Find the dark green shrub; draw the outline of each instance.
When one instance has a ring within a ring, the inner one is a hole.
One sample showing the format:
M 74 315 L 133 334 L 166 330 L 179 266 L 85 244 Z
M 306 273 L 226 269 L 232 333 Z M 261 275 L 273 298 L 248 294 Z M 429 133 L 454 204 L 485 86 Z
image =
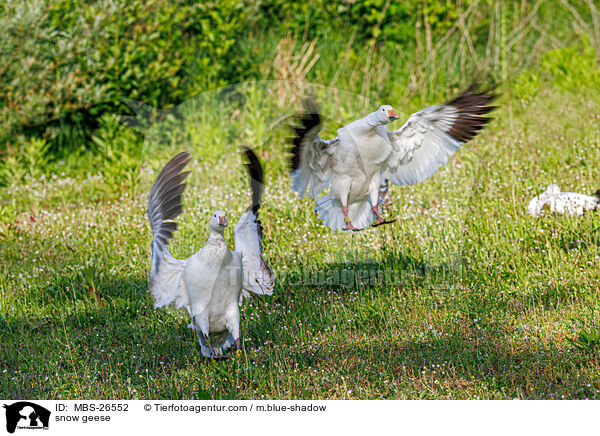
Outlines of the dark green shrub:
M 433 35 L 441 35 L 453 24 L 457 10 L 455 2 L 444 0 L 425 2 L 421 0 L 394 1 L 380 0 L 349 1 L 339 2 L 320 0 L 311 2 L 276 0 L 260 0 L 252 4 L 249 20 L 264 30 L 276 28 L 283 34 L 288 31 L 295 31 L 310 37 L 328 36 L 345 33 L 349 30 L 356 31 L 356 41 L 360 42 L 374 37 L 390 43 L 404 44 L 415 40 L 415 24 L 419 13 L 426 13 Z
M 120 101 L 126 98 L 143 101 L 157 107 L 171 107 L 211 83 L 225 82 L 221 75 L 229 61 L 227 55 L 236 39 L 244 14 L 240 0 L 228 0 L 211 3 L 185 1 L 133 0 L 83 2 L 75 0 L 50 0 L 52 1 L 9 2 L 0 7 L 0 28 L 4 30 L 0 43 L 0 54 L 4 62 L 0 67 L 0 150 L 4 149 L 7 142 L 17 142 L 16 135 L 46 137 L 56 149 L 73 149 L 88 141 L 102 114 L 121 111 Z

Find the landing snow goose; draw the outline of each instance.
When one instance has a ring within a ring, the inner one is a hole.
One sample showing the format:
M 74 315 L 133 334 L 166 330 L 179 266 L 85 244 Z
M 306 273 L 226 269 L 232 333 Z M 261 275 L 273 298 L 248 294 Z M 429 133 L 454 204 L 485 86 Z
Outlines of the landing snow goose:
M 387 124 L 399 118 L 390 104 L 381 106 L 376 111 L 337 130 L 337 137 L 327 141 L 318 136 L 321 129 L 321 118 L 312 100 L 306 102 L 306 114 L 302 117 L 300 126 L 294 127 L 295 134 L 292 139 L 291 174 L 293 190 L 302 197 L 307 193 L 316 203 L 315 211 L 321 220 L 333 229 L 354 231 L 387 223 L 381 215 L 381 200 L 379 192 L 387 193 L 388 182 L 398 185 L 416 184 L 422 182 L 433 175 L 467 141 L 471 139 L 485 126 L 489 119 L 483 116 L 495 108 L 488 104 L 497 96 L 484 92 L 478 93 L 474 84 L 459 96 L 445 104 L 430 106 L 411 115 L 403 126 L 396 130 L 389 131 Z M 327 194 L 318 196 L 325 189 Z
M 152 247 L 152 264 L 149 279 L 149 288 L 155 299 L 155 308 L 174 303 L 177 308 L 185 307 L 189 313 L 204 356 L 216 358 L 221 357 L 227 348 L 235 343 L 237 355 L 241 354 L 239 305 L 242 300 L 242 294 L 252 293 L 272 295 L 275 277 L 262 256 L 262 227 L 258 217 L 264 179 L 261 165 L 257 157 L 251 149 L 245 147 L 243 152 L 248 161 L 247 167 L 251 179 L 252 203 L 241 216 L 234 229 L 235 251 L 229 249 L 224 238 L 224 232 L 228 224 L 226 211 L 218 210 L 213 213 L 208 223 L 210 233 L 205 245 L 188 259 L 180 260 L 173 257 L 168 249 L 167 244 L 178 224 L 173 220 L 182 212 L 181 196 L 185 186 L 184 180 L 190 172 L 181 172 L 190 161 L 190 154 L 185 152 L 176 155 L 164 168 L 158 176 L 151 190 L 147 210 L 153 233 Z
M 530 215 L 534 217 L 538 217 L 542 215 L 544 210 L 549 210 L 551 213 L 564 214 L 572 216 L 581 216 L 587 211 L 598 208 L 600 196 L 600 190 L 596 191 L 593 196 L 578 193 L 568 192 L 561 192 L 560 187 L 555 184 L 550 184 L 545 191 L 531 199 L 527 208 Z

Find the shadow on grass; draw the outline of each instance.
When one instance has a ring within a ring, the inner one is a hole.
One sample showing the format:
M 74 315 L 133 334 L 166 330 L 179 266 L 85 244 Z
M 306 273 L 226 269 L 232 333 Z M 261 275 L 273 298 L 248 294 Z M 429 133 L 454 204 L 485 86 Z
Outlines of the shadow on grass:
M 330 346 L 289 352 L 285 359 L 288 365 L 307 373 L 314 368 L 327 368 L 335 377 L 321 386 L 328 394 L 309 398 L 345 397 L 338 392 L 341 379 L 345 385 L 357 393 L 361 389 L 381 392 L 382 398 L 458 398 L 504 398 L 555 399 L 563 397 L 574 399 L 597 398 L 600 381 L 597 375 L 599 357 L 576 352 L 569 347 L 562 348 L 550 343 L 529 343 L 515 339 L 509 339 L 502 333 L 488 329 L 472 334 L 455 333 L 439 338 L 426 338 L 419 340 L 388 341 L 386 337 L 372 337 L 365 340 L 334 344 Z M 383 379 L 389 380 L 390 384 L 384 386 Z
M 591 247 L 600 247 L 600 220 L 597 213 L 592 212 L 580 217 L 558 216 L 560 215 L 545 217 L 537 223 L 537 227 L 534 227 L 525 232 L 525 236 L 520 243 L 520 248 L 525 251 L 537 253 L 543 253 L 550 248 L 557 249 L 565 252 L 569 252 L 573 250 L 585 250 Z
M 435 265 L 421 259 L 392 253 L 380 262 L 369 261 L 329 262 L 320 265 L 306 264 L 301 264 L 291 270 L 281 274 L 277 284 L 283 294 L 292 293 L 301 288 L 309 288 L 323 290 L 329 289 L 339 293 L 355 291 L 370 287 L 375 288 L 398 287 L 422 287 L 426 286 L 447 288 L 460 285 L 460 267 L 458 262 L 448 262 Z
M 313 380 L 319 387 L 317 395 L 298 390 L 297 398 L 320 398 L 339 397 L 342 385 L 349 385 L 355 393 L 361 386 L 383 398 L 471 398 L 475 397 L 570 398 L 594 397 L 599 381 L 589 373 L 598 374 L 598 360 L 556 345 L 516 335 L 510 327 L 495 321 L 495 315 L 520 309 L 484 293 L 460 294 L 457 299 L 438 303 L 449 315 L 430 331 L 398 317 L 386 306 L 399 297 L 391 291 L 406 286 L 412 290 L 401 298 L 416 303 L 406 306 L 406 312 L 430 309 L 429 300 L 449 298 L 454 290 L 430 296 L 425 288 L 429 276 L 420 272 L 431 270 L 422 260 L 404 257 L 391 257 L 385 262 L 328 263 L 322 269 L 341 271 L 382 271 L 388 265 L 405 273 L 398 282 L 373 284 L 356 281 L 350 286 L 304 283 L 287 288 L 281 283 L 277 296 L 254 298 L 251 306 L 243 309 L 242 326 L 248 360 L 216 363 L 202 359 L 195 335 L 187 327 L 187 312 L 167 309 L 154 310 L 144 276 L 111 277 L 102 272 L 85 276 L 65 276 L 36 292 L 47 295 L 31 303 L 46 305 L 48 315 L 41 318 L 27 317 L 27 311 L 2 321 L 4 329 L 0 348 L 9 374 L 0 384 L 0 393 L 6 398 L 125 398 L 201 398 L 210 385 L 214 397 L 227 396 L 237 384 L 248 390 L 238 395 L 248 399 L 252 388 L 268 381 L 296 377 L 294 384 L 306 383 L 305 376 L 318 369 L 331 378 Z M 341 319 L 331 307 L 332 303 L 360 314 L 350 322 Z M 102 305 L 86 292 L 91 280 L 104 300 Z M 528 300 L 521 296 L 515 297 L 524 304 L 538 304 L 543 295 L 533 293 Z M 572 287 L 547 296 L 549 302 L 573 292 Z M 453 266 L 449 265 L 439 271 L 453 273 Z M 389 386 L 382 386 L 382 377 L 390 380 Z M 284 376 L 279 373 L 281 367 L 287 368 Z

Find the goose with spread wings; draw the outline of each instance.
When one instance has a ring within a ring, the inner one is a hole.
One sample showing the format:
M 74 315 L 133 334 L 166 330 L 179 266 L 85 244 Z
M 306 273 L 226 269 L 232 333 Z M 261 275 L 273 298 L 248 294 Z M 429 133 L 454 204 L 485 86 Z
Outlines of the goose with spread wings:
M 254 152 L 247 147 L 242 150 L 248 161 L 247 167 L 251 179 L 252 203 L 244 212 L 234 228 L 235 251 L 229 249 L 223 235 L 228 224 L 226 211 L 218 210 L 213 213 L 208 223 L 210 233 L 205 245 L 188 259 L 182 260 L 174 258 L 168 250 L 167 243 L 178 226 L 174 220 L 182 211 L 181 197 L 185 187 L 184 179 L 190 172 L 181 172 L 191 160 L 190 154 L 185 152 L 179 154 L 169 161 L 156 179 L 150 193 L 147 212 L 153 232 L 152 249 L 152 264 L 149 279 L 149 288 L 155 299 L 155 308 L 174 303 L 177 308 L 185 307 L 189 313 L 204 356 L 216 358 L 221 357 L 227 348 L 235 344 L 238 356 L 241 352 L 239 303 L 248 292 L 271 295 L 274 287 L 274 275 L 264 259 L 262 251 L 262 227 L 258 217 L 264 179 L 262 166 Z
M 321 220 L 333 229 L 355 231 L 389 222 L 384 220 L 381 214 L 380 188 L 386 192 L 388 182 L 398 185 L 416 184 L 424 181 L 438 171 L 461 146 L 465 142 L 473 138 L 491 118 L 483 116 L 496 108 L 489 105 L 496 96 L 486 92 L 478 92 L 474 84 L 458 97 L 445 104 L 430 106 L 411 115 L 403 126 L 390 132 L 386 124 L 399 119 L 391 105 L 380 106 L 376 111 L 337 130 L 337 137 L 327 141 L 318 136 L 321 129 L 321 117 L 312 100 L 306 101 L 306 112 L 301 119 L 301 124 L 293 128 L 291 167 L 292 189 L 302 197 L 307 193 L 316 203 L 315 211 Z M 318 196 L 325 189 L 327 194 Z

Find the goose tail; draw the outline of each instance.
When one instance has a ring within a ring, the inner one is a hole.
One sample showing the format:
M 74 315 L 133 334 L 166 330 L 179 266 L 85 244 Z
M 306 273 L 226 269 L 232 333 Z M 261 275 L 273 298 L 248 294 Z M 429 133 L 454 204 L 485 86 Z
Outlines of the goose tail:
M 318 198 L 316 201 L 315 213 L 316 211 L 318 218 L 322 220 L 324 224 L 330 227 L 334 230 L 342 230 L 346 227 L 345 218 L 341 202 L 337 199 L 333 198 L 330 193 Z M 375 220 L 375 215 L 371 208 L 370 202 L 367 199 L 366 201 L 353 203 L 348 206 L 348 214 L 353 226 L 359 229 L 363 229 L 369 227 Z M 379 212 L 381 212 L 381 206 L 378 204 Z

